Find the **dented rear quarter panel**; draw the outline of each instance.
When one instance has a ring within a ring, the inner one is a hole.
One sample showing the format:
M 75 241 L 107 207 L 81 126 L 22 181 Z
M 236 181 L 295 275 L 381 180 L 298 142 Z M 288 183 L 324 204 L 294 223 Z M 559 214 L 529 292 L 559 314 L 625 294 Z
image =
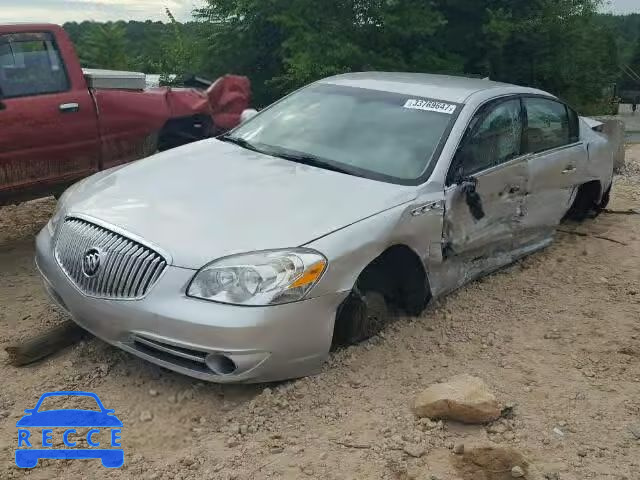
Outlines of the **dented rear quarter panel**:
M 618 131 L 612 130 L 610 134 L 602 133 L 593 130 L 583 119 L 581 122 L 581 136 L 588 148 L 588 153 L 584 175 L 581 179 L 585 182 L 593 180 L 598 180 L 602 186 L 601 196 L 611 185 L 614 172 L 614 168 L 617 163 L 624 164 L 624 127 L 620 125 L 618 121 L 613 121 L 610 128 L 619 130 Z
M 152 146 L 151 151 L 146 150 L 149 138 L 158 135 L 163 126 L 170 117 L 170 110 L 166 98 L 166 91 L 162 89 L 139 91 L 117 90 L 91 90 L 97 108 L 101 145 L 101 170 L 142 158 L 156 152 Z

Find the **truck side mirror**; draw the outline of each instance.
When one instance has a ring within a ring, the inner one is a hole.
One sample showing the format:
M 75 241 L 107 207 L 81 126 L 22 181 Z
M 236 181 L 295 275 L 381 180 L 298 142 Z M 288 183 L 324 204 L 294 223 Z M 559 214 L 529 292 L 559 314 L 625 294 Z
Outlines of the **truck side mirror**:
M 485 217 L 485 213 L 483 209 L 481 198 L 477 191 L 477 186 L 478 180 L 474 177 L 465 177 L 467 178 L 462 178 L 459 184 L 460 191 L 465 195 L 466 202 L 472 215 L 475 220 L 480 220 Z

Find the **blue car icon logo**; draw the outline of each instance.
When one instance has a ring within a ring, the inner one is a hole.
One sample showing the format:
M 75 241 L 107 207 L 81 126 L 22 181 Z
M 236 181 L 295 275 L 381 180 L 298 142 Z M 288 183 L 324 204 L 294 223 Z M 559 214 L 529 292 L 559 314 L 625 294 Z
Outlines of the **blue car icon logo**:
M 60 391 L 46 393 L 42 395 L 34 408 L 25 410 L 26 415 L 17 422 L 18 432 L 18 447 L 15 452 L 15 461 L 17 466 L 21 468 L 34 468 L 40 459 L 100 459 L 104 467 L 111 468 L 120 468 L 124 462 L 124 454 L 120 443 L 122 423 L 114 414 L 114 410 L 105 408 L 97 395 L 89 392 Z M 40 410 L 43 401 L 49 397 L 62 397 L 60 396 L 81 397 L 92 397 L 96 402 L 100 411 L 93 410 L 73 409 Z M 76 428 L 89 428 L 86 437 L 87 445 L 92 448 L 73 448 L 78 443 L 71 440 L 68 436 L 77 434 Z M 53 434 L 52 428 L 65 428 L 62 439 L 66 448 L 59 449 L 53 448 L 52 438 Z M 98 442 L 96 437 L 102 430 L 109 430 L 110 448 L 106 448 Z M 36 436 L 32 428 L 42 428 L 42 439 Z

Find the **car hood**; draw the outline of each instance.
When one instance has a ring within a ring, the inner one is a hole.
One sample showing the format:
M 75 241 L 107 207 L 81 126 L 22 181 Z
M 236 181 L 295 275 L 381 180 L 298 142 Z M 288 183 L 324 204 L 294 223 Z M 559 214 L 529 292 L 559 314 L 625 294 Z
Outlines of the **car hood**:
M 111 224 L 144 240 L 169 253 L 174 266 L 196 269 L 215 259 L 237 253 L 278 248 L 297 247 L 344 227 L 415 198 L 415 188 L 371 180 L 304 165 L 265 155 L 214 139 L 210 139 L 168 151 L 126 166 L 97 174 L 82 182 L 69 194 L 63 207 L 67 216 L 80 215 Z

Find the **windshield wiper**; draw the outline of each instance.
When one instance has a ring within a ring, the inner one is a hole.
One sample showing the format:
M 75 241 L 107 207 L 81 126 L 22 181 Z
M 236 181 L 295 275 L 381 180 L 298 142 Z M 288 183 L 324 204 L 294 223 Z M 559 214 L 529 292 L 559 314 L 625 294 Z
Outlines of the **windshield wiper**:
M 274 147 L 259 148 L 254 144 L 242 138 L 229 135 L 221 135 L 218 139 L 228 143 L 232 143 L 244 148 L 257 152 L 276 157 L 302 164 L 354 176 L 361 176 L 352 170 L 339 166 L 315 156 L 307 154 L 297 153 Z
M 258 152 L 265 153 L 256 146 L 250 142 L 242 138 L 229 135 L 223 135 L 217 138 L 224 142 L 231 143 L 239 146 L 246 149 Z
M 338 166 L 332 163 L 312 155 L 299 153 L 283 152 L 278 150 L 276 151 L 269 151 L 268 154 L 287 160 L 301 164 L 345 174 L 356 176 L 360 176 L 352 170 Z

